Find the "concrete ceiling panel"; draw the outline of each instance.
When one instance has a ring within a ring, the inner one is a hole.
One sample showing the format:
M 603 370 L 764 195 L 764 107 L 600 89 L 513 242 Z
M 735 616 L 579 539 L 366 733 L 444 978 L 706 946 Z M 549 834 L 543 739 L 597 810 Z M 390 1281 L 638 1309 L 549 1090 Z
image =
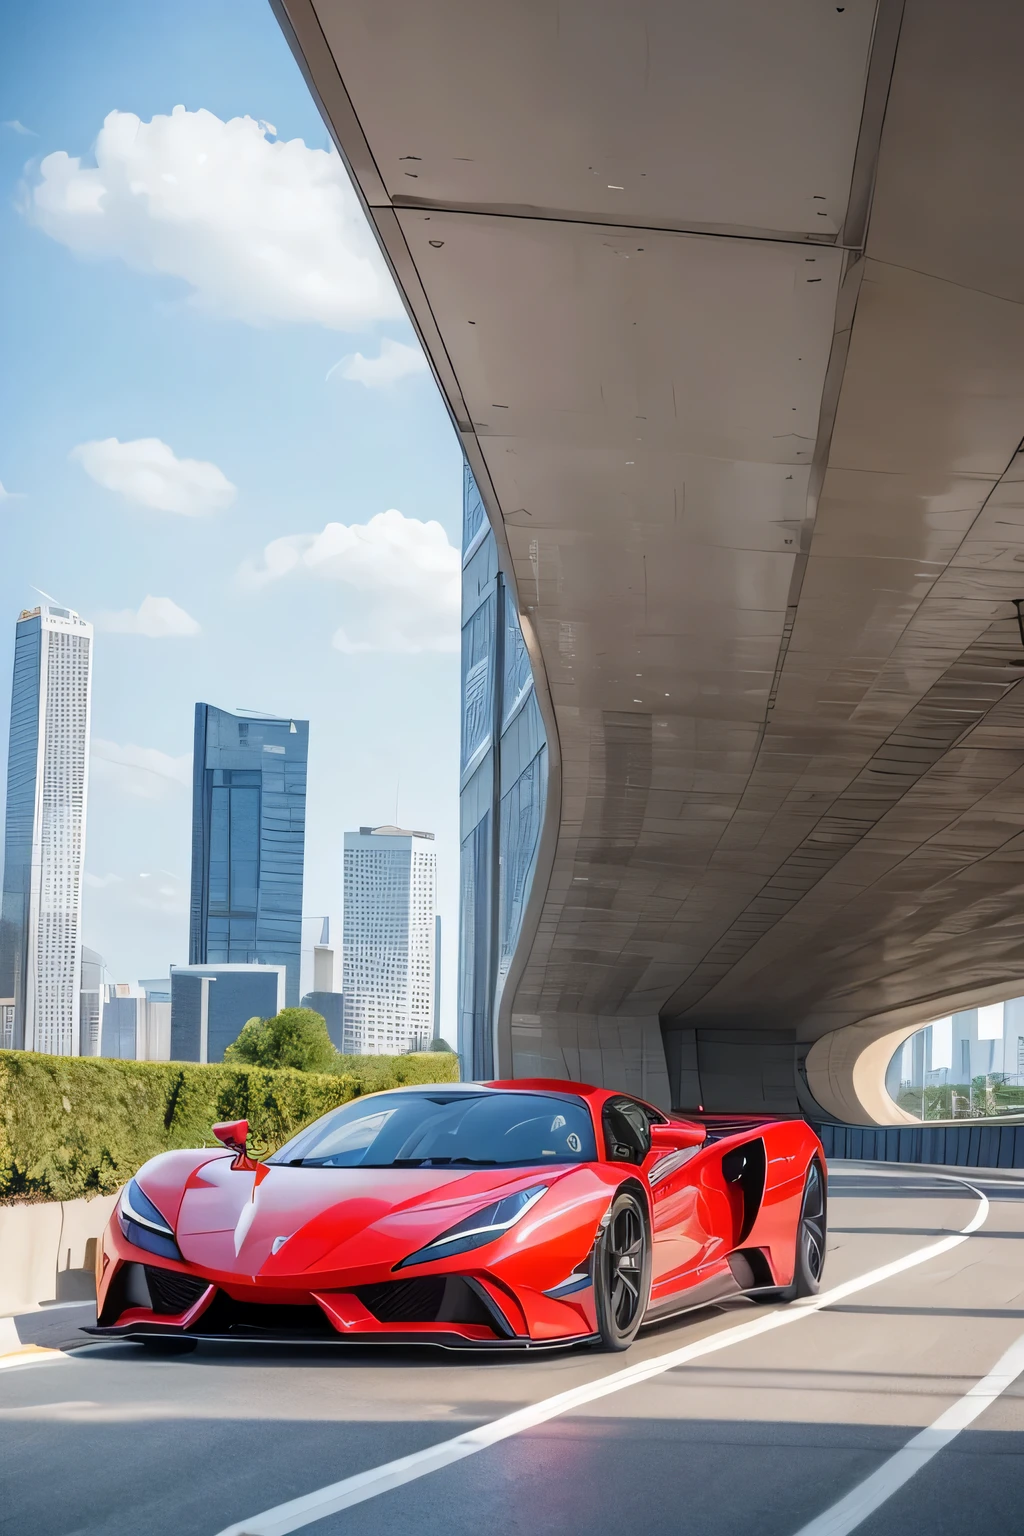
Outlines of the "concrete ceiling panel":
M 491 7 L 457 0 L 316 0 L 316 11 L 391 200 L 575 215 L 649 227 L 732 226 L 834 239 L 844 223 L 854 165 L 875 10 L 874 0 L 847 0 L 842 8 L 809 0 L 719 0 L 712 6 L 663 0 L 545 0 Z
M 778 242 L 730 240 L 657 232 L 635 236 L 608 227 L 452 213 L 402 210 L 398 220 L 479 438 L 521 438 L 621 451 L 621 470 L 641 468 L 650 450 L 768 463 L 810 463 L 824 377 L 831 346 L 843 253 Z
M 917 0 L 906 6 L 888 106 L 871 216 L 871 250 L 877 260 L 1021 304 L 1024 300 L 1024 204 L 1018 192 L 1024 180 L 1024 93 L 1021 89 L 1021 60 L 1024 56 L 1024 8 L 1012 0 L 936 0 Z

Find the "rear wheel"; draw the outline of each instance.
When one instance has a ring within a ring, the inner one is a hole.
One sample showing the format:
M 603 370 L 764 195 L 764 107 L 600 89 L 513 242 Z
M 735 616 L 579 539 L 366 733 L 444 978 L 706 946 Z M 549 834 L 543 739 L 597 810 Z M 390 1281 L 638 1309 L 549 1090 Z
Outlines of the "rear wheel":
M 789 1286 L 760 1291 L 751 1298 L 761 1303 L 788 1302 L 818 1293 L 824 1266 L 827 1230 L 825 1182 L 819 1163 L 814 1159 L 808 1167 L 797 1230 L 793 1281 Z
M 651 1280 L 651 1250 L 646 1212 L 637 1196 L 624 1189 L 616 1196 L 595 1254 L 594 1291 L 597 1326 L 603 1346 L 611 1350 L 623 1350 L 631 1344 L 639 1328 L 648 1304 Z

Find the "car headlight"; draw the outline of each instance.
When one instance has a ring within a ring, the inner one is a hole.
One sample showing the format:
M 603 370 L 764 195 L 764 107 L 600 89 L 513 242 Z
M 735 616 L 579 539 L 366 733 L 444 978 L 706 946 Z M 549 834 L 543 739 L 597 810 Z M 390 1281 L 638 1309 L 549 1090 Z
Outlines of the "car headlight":
M 133 1177 L 122 1191 L 118 1206 L 118 1221 L 122 1232 L 129 1242 L 136 1246 L 159 1255 L 181 1261 L 182 1257 L 175 1240 L 173 1230 L 159 1211 L 142 1190 L 137 1181 Z
M 548 1186 L 534 1186 L 493 1202 L 471 1214 L 427 1245 L 411 1254 L 395 1265 L 395 1269 L 425 1263 L 463 1253 L 495 1241 L 525 1216 L 547 1191 Z

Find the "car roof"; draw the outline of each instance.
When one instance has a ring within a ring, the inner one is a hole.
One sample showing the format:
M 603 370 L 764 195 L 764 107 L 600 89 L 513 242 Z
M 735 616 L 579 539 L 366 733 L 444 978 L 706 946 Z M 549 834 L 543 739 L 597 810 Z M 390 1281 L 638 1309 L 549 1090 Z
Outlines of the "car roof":
M 604 1091 L 592 1087 L 567 1081 L 541 1079 L 525 1080 L 484 1082 L 449 1082 L 400 1084 L 392 1088 L 374 1090 L 378 1093 L 383 1092 L 419 1093 L 428 1094 L 440 1091 L 446 1094 L 495 1094 L 512 1092 L 551 1093 L 576 1096 L 586 1096 Z
M 494 1080 L 485 1086 L 504 1091 L 531 1091 L 551 1092 L 582 1097 L 594 1097 L 608 1095 L 610 1091 L 588 1084 L 569 1080 L 542 1078 L 524 1078 L 509 1080 Z

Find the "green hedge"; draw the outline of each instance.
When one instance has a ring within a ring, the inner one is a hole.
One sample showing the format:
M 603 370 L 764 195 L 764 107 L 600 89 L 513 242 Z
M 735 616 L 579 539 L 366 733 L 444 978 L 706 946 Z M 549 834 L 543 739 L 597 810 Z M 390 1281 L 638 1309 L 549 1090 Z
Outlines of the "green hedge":
M 336 1074 L 313 1074 L 290 1069 L 60 1057 L 17 1051 L 0 1051 L 0 1199 L 68 1199 L 116 1190 L 149 1158 L 166 1149 L 216 1144 L 210 1130 L 215 1121 L 248 1118 L 252 1145 L 262 1156 L 278 1147 L 302 1126 L 355 1096 L 408 1083 L 452 1081 L 458 1078 L 458 1057 L 437 1053 L 392 1057 L 342 1057 Z

